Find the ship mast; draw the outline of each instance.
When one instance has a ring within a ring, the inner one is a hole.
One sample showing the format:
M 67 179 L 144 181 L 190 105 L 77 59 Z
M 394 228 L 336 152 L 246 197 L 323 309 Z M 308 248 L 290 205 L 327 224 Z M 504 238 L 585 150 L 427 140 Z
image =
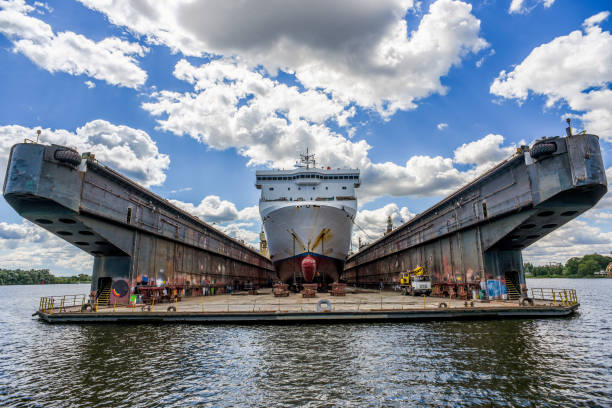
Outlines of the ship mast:
M 306 169 L 309 169 L 310 165 L 311 163 L 313 167 L 314 168 L 316 164 L 315 158 L 315 154 L 309 154 L 309 151 L 307 147 L 306 154 L 300 154 L 300 161 L 301 163 L 306 165 Z

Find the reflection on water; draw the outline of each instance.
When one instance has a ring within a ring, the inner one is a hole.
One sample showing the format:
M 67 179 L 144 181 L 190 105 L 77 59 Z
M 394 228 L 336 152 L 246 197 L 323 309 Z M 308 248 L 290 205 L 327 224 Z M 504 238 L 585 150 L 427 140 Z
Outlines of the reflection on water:
M 387 324 L 274 326 L 116 325 L 50 326 L 31 317 L 40 296 L 88 292 L 88 285 L 65 285 L 0 287 L 0 405 L 32 407 L 47 406 L 124 406 L 139 407 L 162 406 L 454 406 L 612 406 L 612 300 L 612 280 L 531 280 L 529 286 L 576 287 L 582 305 L 579 315 L 564 319 Z

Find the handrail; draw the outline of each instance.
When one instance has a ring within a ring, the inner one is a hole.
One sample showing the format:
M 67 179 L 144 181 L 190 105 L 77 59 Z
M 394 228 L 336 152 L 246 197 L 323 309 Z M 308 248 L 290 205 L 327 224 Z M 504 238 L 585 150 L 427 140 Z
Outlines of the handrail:
M 61 312 L 62 311 L 66 311 L 66 308 L 71 307 L 78 307 L 83 308 L 84 304 L 85 306 L 86 295 L 79 294 L 77 295 L 73 295 L 51 296 L 41 297 L 39 304 L 39 311 L 45 313 L 51 314 L 55 311 Z
M 534 300 L 551 301 L 555 307 L 557 303 L 563 306 L 568 306 L 575 305 L 579 303 L 577 293 L 575 289 L 544 288 L 531 288 L 531 296 Z

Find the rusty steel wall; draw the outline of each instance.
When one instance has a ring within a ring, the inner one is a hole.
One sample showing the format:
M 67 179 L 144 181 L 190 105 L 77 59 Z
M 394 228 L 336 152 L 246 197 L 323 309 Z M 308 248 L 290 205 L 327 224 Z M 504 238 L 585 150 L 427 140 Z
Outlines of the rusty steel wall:
M 343 276 L 347 282 L 361 286 L 377 287 L 381 280 L 386 284 L 398 284 L 399 273 L 424 265 L 431 274 L 434 284 L 465 284 L 472 288 L 483 287 L 482 282 L 506 289 L 507 280 L 524 289 L 525 285 L 523 269 L 522 250 L 595 205 L 607 191 L 606 176 L 597 135 L 582 135 L 548 138 L 537 143 L 554 146 L 554 152 L 543 154 L 541 148 L 534 159 L 528 147 L 523 147 L 513 156 L 382 238 L 348 257 Z
M 133 285 L 143 276 L 175 284 L 199 284 L 204 281 L 229 284 L 235 281 L 263 286 L 276 277 L 273 266 L 268 258 L 178 208 L 111 169 L 91 160 L 80 160 L 80 156 L 61 146 L 46 146 L 38 144 L 19 144 L 12 147 L 3 191 L 5 199 L 24 217 L 94 256 L 92 290 L 98 290 L 98 278 L 125 279 Z

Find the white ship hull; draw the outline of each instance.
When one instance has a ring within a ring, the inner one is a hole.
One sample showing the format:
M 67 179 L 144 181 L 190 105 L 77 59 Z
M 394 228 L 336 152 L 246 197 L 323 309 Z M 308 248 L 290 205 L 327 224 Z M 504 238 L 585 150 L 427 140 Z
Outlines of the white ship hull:
M 337 281 L 340 276 L 346 257 L 349 252 L 353 221 L 356 211 L 356 200 L 328 202 L 312 201 L 290 202 L 260 202 L 260 208 L 265 232 L 268 242 L 268 248 L 271 259 L 274 263 L 280 279 L 286 282 L 302 281 L 302 273 L 300 269 L 301 260 L 306 256 L 311 255 L 317 261 L 317 273 L 315 281 L 322 282 L 328 282 Z

